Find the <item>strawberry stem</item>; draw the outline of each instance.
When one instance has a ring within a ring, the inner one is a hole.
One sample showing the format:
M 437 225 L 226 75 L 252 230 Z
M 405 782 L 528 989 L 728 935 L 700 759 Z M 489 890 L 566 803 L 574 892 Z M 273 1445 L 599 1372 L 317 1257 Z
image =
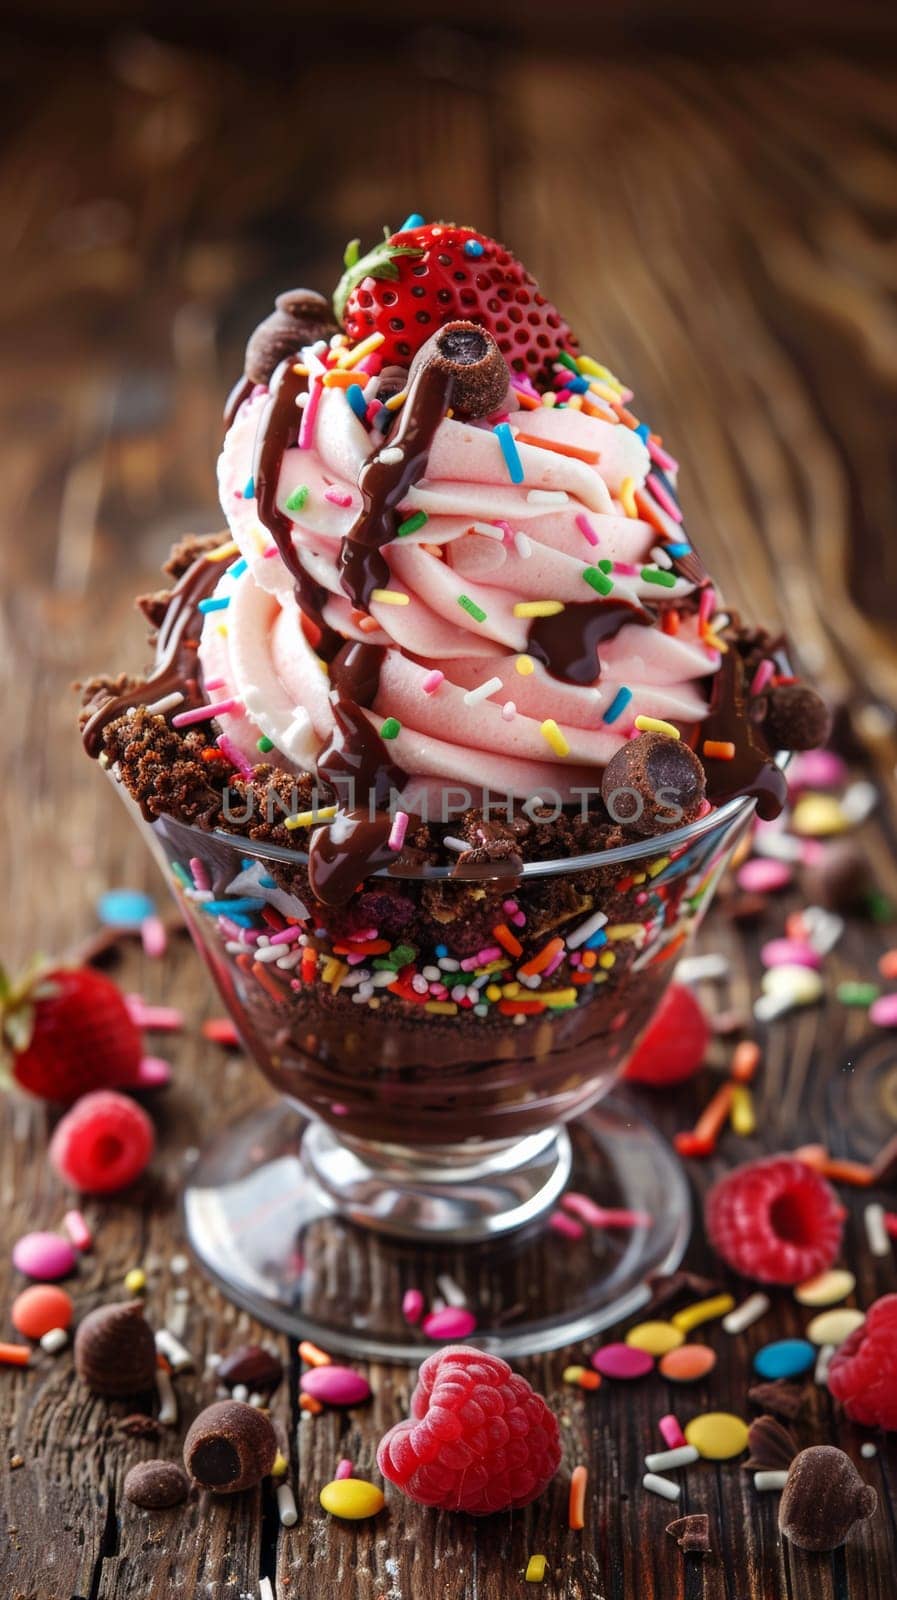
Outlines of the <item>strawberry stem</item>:
M 333 299 L 334 312 L 339 323 L 343 323 L 346 304 L 351 294 L 367 276 L 380 280 L 397 280 L 399 276 L 398 259 L 402 257 L 420 258 L 425 253 L 421 247 L 394 244 L 389 236 L 363 256 L 358 256 L 358 242 L 353 240 L 347 248 L 345 259 L 346 268 L 337 286 Z

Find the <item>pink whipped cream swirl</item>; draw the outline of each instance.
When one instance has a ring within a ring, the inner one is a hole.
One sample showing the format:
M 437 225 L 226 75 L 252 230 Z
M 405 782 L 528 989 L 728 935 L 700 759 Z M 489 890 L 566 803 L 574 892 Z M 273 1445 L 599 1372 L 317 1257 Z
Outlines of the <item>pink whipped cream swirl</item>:
M 340 585 L 340 546 L 361 506 L 358 473 L 377 441 L 354 413 L 341 389 L 322 391 L 310 445 L 285 450 L 276 503 L 292 521 L 295 552 L 313 582 L 328 593 L 322 617 L 342 638 L 385 646 L 376 696 L 365 714 L 376 732 L 393 718 L 389 758 L 410 778 L 404 800 L 452 783 L 523 797 L 547 788 L 567 801 L 581 787 L 592 787 L 641 714 L 662 719 L 689 733 L 707 712 L 706 680 L 719 666 L 719 655 L 702 641 L 696 615 L 683 613 L 677 635 L 663 630 L 653 609 L 659 598 L 674 604 L 692 591 L 682 578 L 662 589 L 640 575 L 661 540 L 655 528 L 624 510 L 652 470 L 648 449 L 635 431 L 567 408 L 511 412 L 510 427 L 546 444 L 517 444 L 525 480 L 513 484 L 496 432 L 487 424 L 445 419 L 436 429 L 424 476 L 404 497 L 400 521 L 425 512 L 423 525 L 394 539 L 383 551 L 390 573 L 388 597 L 371 599 L 367 627 Z M 258 515 L 251 476 L 266 391 L 258 390 L 242 404 L 224 444 L 218 467 L 221 503 L 241 555 L 224 569 L 212 599 L 228 603 L 206 615 L 199 653 L 209 700 L 236 703 L 217 717 L 230 742 L 250 761 L 258 761 L 260 736 L 274 745 L 266 760 L 312 773 L 335 724 L 326 668 L 308 636 L 289 575 Z M 651 625 L 627 621 L 599 646 L 592 683 L 564 681 L 527 650 L 532 619 L 514 611 L 522 603 L 550 600 L 571 607 L 598 598 L 583 574 L 602 560 L 612 562 L 613 599 L 651 608 Z M 610 723 L 603 720 L 625 688 L 632 696 Z M 669 521 L 669 538 L 683 537 Z

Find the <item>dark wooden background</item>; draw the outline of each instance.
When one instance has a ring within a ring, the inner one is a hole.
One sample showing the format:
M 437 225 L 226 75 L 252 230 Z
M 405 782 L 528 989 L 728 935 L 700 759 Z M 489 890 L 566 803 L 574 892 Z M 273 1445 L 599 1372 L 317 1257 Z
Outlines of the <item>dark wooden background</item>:
M 223 395 L 239 369 L 243 339 L 280 288 L 300 281 L 327 290 L 351 235 L 370 241 L 413 209 L 480 225 L 519 249 L 593 351 L 633 383 L 639 407 L 681 455 L 688 523 L 730 600 L 757 618 L 786 620 L 807 672 L 855 702 L 855 723 L 884 806 L 863 832 L 881 888 L 897 898 L 894 704 L 897 685 L 894 415 L 897 411 L 897 73 L 886 7 L 776 7 L 644 6 L 499 8 L 391 7 L 392 28 L 372 6 L 195 8 L 166 32 L 108 22 L 112 6 L 33 6 L 0 49 L 2 337 L 6 383 L 0 406 L 0 492 L 6 525 L 2 646 L 7 680 L 2 817 L 5 957 L 71 948 L 93 925 L 94 897 L 109 883 L 161 887 L 113 796 L 78 748 L 69 680 L 92 669 L 141 664 L 142 634 L 129 605 L 180 532 L 218 527 L 213 474 Z M 260 1573 L 274 1577 L 282 1600 L 510 1600 L 532 1550 L 549 1556 L 548 1600 L 893 1600 L 897 1563 L 895 1450 L 862 1465 L 883 1499 L 878 1517 L 834 1557 L 807 1557 L 777 1541 L 774 1497 L 758 1498 L 736 1465 L 687 1473 L 686 1508 L 711 1512 L 715 1555 L 686 1561 L 662 1530 L 671 1513 L 637 1486 L 657 1414 L 721 1406 L 745 1412 L 747 1358 L 756 1345 L 805 1321 L 785 1295 L 772 1318 L 737 1342 L 711 1329 L 721 1365 L 703 1391 L 667 1396 L 659 1382 L 582 1397 L 560 1385 L 563 1353 L 530 1363 L 529 1374 L 560 1410 L 565 1440 L 565 1473 L 530 1513 L 479 1524 L 417 1512 L 395 1498 L 378 1521 L 356 1529 L 323 1519 L 316 1495 L 342 1453 L 371 1473 L 377 1438 L 406 1408 L 409 1372 L 375 1368 L 373 1408 L 296 1425 L 295 1381 L 277 1402 L 290 1433 L 299 1525 L 281 1533 L 268 1492 L 149 1519 L 121 1501 L 125 1468 L 154 1449 L 104 1432 L 109 1409 L 74 1385 L 68 1355 L 0 1378 L 0 1410 L 10 1430 L 0 1475 L 9 1528 L 0 1548 L 0 1593 L 28 1600 L 161 1600 L 173 1593 L 219 1600 L 256 1596 Z M 181 1244 L 175 1198 L 185 1150 L 266 1093 L 250 1066 L 201 1042 L 197 1023 L 217 1007 L 185 941 L 158 963 L 129 949 L 116 970 L 123 984 L 186 1008 L 187 1031 L 155 1046 L 176 1062 L 176 1085 L 159 1104 L 160 1152 L 152 1177 L 129 1199 L 87 1208 L 98 1239 L 77 1286 L 80 1309 L 114 1295 L 127 1268 L 146 1265 L 153 1321 L 171 1316 L 178 1286 L 189 1288 L 187 1341 L 200 1359 L 248 1334 L 251 1326 L 193 1271 L 177 1279 L 169 1263 Z M 768 1030 L 757 1139 L 744 1148 L 729 1135 L 698 1185 L 745 1155 L 823 1136 L 842 1154 L 867 1155 L 885 1127 L 844 1107 L 868 1073 L 891 1063 L 889 1040 L 870 1040 L 864 1017 L 830 1002 Z M 64 1198 L 44 1159 L 49 1120 L 39 1108 L 9 1099 L 0 1138 L 0 1193 L 10 1240 L 32 1225 L 58 1226 Z M 702 941 L 731 955 L 733 979 L 705 996 L 713 1007 L 748 1006 L 762 930 L 742 937 L 716 914 Z M 856 923 L 829 966 L 833 975 L 869 974 L 896 932 Z M 871 1263 L 853 1201 L 847 1253 L 859 1272 L 858 1304 L 895 1288 L 894 1261 Z M 860 1438 L 816 1391 L 800 1426 L 802 1443 L 839 1439 L 857 1458 Z M 566 1531 L 566 1473 L 580 1459 L 592 1467 L 585 1532 Z M 713 1087 L 712 1067 L 674 1103 L 650 1102 L 667 1129 L 685 1125 Z M 178 1381 L 184 1428 L 214 1386 L 203 1376 Z M 793 898 L 772 908 L 764 929 L 779 928 Z M 3 1304 L 16 1287 L 2 1257 Z M 690 1262 L 711 1265 L 699 1238 Z

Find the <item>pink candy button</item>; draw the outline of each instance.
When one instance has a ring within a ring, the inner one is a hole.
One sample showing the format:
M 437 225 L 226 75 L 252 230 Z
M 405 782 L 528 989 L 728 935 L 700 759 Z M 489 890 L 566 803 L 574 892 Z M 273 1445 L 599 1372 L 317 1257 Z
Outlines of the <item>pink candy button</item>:
M 834 751 L 816 750 L 798 754 L 793 760 L 788 774 L 789 788 L 793 791 L 801 789 L 822 790 L 838 788 L 847 781 L 848 769 L 843 760 Z
M 34 1232 L 22 1236 L 15 1245 L 12 1252 L 13 1265 L 27 1276 L 40 1281 L 48 1281 L 63 1278 L 74 1270 L 77 1257 L 72 1245 L 60 1236 L 49 1232 Z
M 428 1338 L 435 1340 L 463 1340 L 473 1333 L 477 1325 L 476 1318 L 472 1312 L 465 1308 L 448 1306 L 440 1310 L 431 1312 L 424 1319 L 422 1325 L 423 1331 Z
M 875 1000 L 870 1008 L 869 1017 L 874 1024 L 884 1027 L 897 1027 L 897 993 L 890 993 L 882 996 Z
M 751 893 L 770 893 L 786 887 L 792 880 L 793 875 L 791 867 L 785 862 L 770 858 L 756 857 L 745 862 L 738 870 L 737 881 L 740 888 Z
M 765 966 L 771 968 L 783 965 L 797 965 L 819 970 L 822 964 L 821 955 L 806 942 L 784 938 L 779 938 L 767 942 L 761 949 L 761 960 Z
M 352 1406 L 368 1400 L 372 1391 L 365 1377 L 352 1369 L 328 1363 L 305 1372 L 300 1381 L 300 1390 L 325 1404 L 336 1406 Z
M 594 1352 L 591 1358 L 591 1364 L 601 1375 L 612 1379 L 631 1380 L 645 1376 L 653 1370 L 655 1365 L 654 1358 L 645 1351 L 622 1343 L 612 1343 Z

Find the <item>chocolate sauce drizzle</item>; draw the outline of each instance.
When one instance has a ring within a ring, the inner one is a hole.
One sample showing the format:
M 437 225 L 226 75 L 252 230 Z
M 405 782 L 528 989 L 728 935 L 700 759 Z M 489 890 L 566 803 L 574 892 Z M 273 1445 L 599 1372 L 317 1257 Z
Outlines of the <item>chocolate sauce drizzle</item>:
M 358 480 L 363 499 L 363 506 L 343 542 L 340 554 L 341 584 L 355 606 L 367 611 L 373 591 L 387 585 L 391 574 L 381 551 L 395 536 L 396 511 L 412 485 L 424 475 L 435 432 L 450 406 L 454 381 L 453 374 L 436 363 L 422 366 L 415 375 L 397 425 L 386 444 L 379 445 L 363 466 Z M 393 449 L 402 452 L 396 460 L 388 458 Z
M 226 430 L 230 428 L 241 405 L 251 394 L 255 386 L 254 380 L 244 373 L 233 386 L 226 400 L 223 415 Z
M 87 754 L 95 758 L 101 754 L 104 729 L 131 708 L 152 703 L 176 691 L 184 695 L 186 709 L 199 705 L 203 698 L 196 652 L 205 616 L 198 608 L 200 600 L 211 594 L 221 575 L 222 563 L 204 555 L 191 565 L 174 587 L 158 634 L 155 665 L 148 677 L 117 696 L 110 696 L 93 711 L 83 730 L 82 737 Z
M 741 657 L 731 645 L 713 677 L 710 709 L 699 730 L 698 736 L 701 746 L 706 741 L 731 742 L 736 752 L 732 760 L 706 759 L 704 764 L 707 781 L 707 799 L 720 806 L 740 794 L 756 798 L 758 816 L 768 821 L 780 814 L 787 797 L 787 784 L 785 775 L 773 760 L 757 725 L 750 717 L 745 690 L 745 668 Z
M 566 605 L 563 612 L 535 619 L 529 630 L 527 652 L 545 665 L 551 675 L 569 683 L 587 686 L 593 685 L 600 674 L 599 645 L 613 638 L 627 622 L 653 626 L 653 620 L 649 612 L 636 603 L 625 600 L 600 600 Z

